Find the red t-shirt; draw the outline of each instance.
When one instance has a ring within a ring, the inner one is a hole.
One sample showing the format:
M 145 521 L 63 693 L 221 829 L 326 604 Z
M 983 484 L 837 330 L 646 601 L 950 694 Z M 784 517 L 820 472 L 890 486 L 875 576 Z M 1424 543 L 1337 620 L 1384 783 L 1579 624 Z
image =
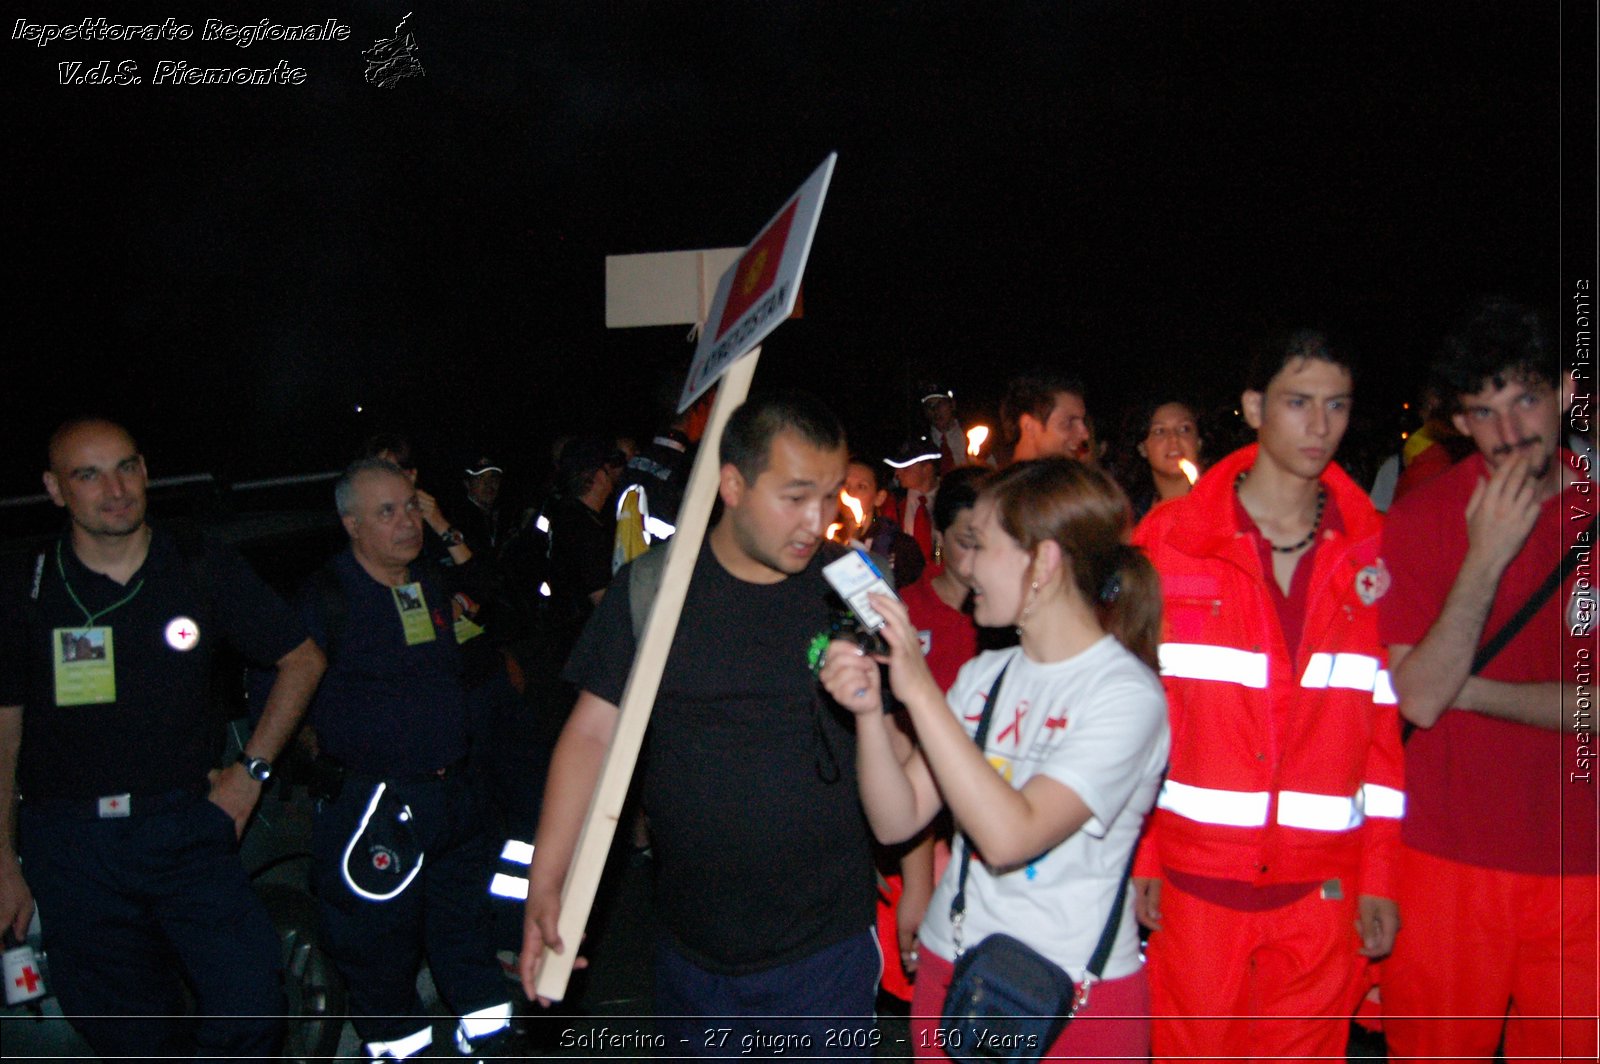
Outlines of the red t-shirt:
M 945 604 L 932 586 L 931 580 L 942 572 L 942 567 L 930 567 L 919 581 L 905 588 L 899 593 L 919 634 L 930 670 L 942 690 L 948 691 L 953 684 L 961 666 L 977 654 L 977 631 L 971 617 Z
M 1592 874 L 1596 869 L 1594 775 L 1584 747 L 1592 748 L 1593 723 L 1586 733 L 1558 732 L 1451 708 L 1431 728 L 1414 731 L 1406 745 L 1407 806 L 1401 836 L 1412 847 L 1445 858 L 1483 867 L 1533 874 Z M 1440 613 L 1468 548 L 1465 507 L 1479 479 L 1489 476 L 1482 455 L 1473 455 L 1422 485 L 1388 511 L 1382 552 L 1393 579 L 1380 603 L 1380 636 L 1387 645 L 1415 645 L 1422 640 Z M 1480 673 L 1486 679 L 1508 682 L 1593 682 L 1594 635 L 1574 637 L 1568 614 L 1576 609 L 1574 594 L 1593 588 L 1593 569 L 1581 563 L 1505 648 Z M 1586 527 L 1595 509 L 1595 485 L 1585 479 L 1545 502 L 1524 547 L 1503 574 L 1479 644 L 1488 641 L 1542 583 Z M 1583 468 L 1571 454 L 1563 450 L 1557 459 Z

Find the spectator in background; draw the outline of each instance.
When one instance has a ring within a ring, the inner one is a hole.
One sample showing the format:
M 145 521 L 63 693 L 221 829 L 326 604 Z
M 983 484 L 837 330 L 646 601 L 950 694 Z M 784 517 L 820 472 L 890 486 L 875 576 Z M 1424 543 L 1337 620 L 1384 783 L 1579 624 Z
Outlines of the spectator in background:
M 1123 457 L 1124 478 L 1136 522 L 1158 503 L 1188 495 L 1192 482 L 1179 463 L 1189 461 L 1198 477 L 1202 442 L 1195 407 L 1181 400 L 1164 399 L 1143 403 L 1128 419 L 1124 438 L 1131 446 Z
M 853 460 L 849 463 L 843 491 L 861 506 L 863 513 L 859 524 L 849 513 L 845 514 L 844 539 L 863 542 L 869 551 L 891 561 L 894 586 L 908 586 L 920 577 L 925 566 L 923 555 L 915 540 L 900 529 L 898 523 L 881 512 L 889 494 L 881 487 L 875 466 L 860 460 Z
M 952 471 L 942 482 L 933 510 L 933 522 L 939 539 L 941 563 L 929 566 L 921 580 L 899 591 L 935 681 L 943 691 L 949 691 L 960 668 L 978 653 L 977 631 L 971 608 L 971 566 L 976 544 L 972 527 L 973 509 L 988 470 L 968 465 Z M 916 936 L 927 910 L 932 891 L 949 857 L 949 824 L 941 816 L 914 839 L 897 847 L 875 847 L 884 883 L 880 890 L 878 914 L 879 935 L 885 958 L 882 985 L 886 993 L 908 1004 L 920 955 Z M 909 750 L 914 729 L 901 708 L 896 712 L 903 752 Z
M 682 498 L 692 466 L 695 448 L 703 435 L 716 391 L 714 387 L 673 420 L 670 427 L 653 438 L 645 448 L 629 458 L 620 474 L 613 568 L 619 568 L 655 543 L 666 540 L 674 534 Z
M 493 559 L 510 538 L 515 526 L 515 508 L 502 505 L 501 496 L 504 475 L 502 467 L 487 455 L 480 454 L 468 463 L 464 470 L 463 488 L 466 505 L 462 508 L 459 524 L 467 546 L 476 554 Z
M 916 542 L 927 564 L 933 564 L 937 557 L 934 535 L 933 509 L 939 486 L 940 451 L 935 443 L 921 436 L 904 441 L 894 455 L 884 460 L 893 471 L 898 486 L 903 493 L 901 526 Z
M 968 443 L 962 424 L 957 418 L 953 391 L 933 385 L 925 385 L 921 404 L 923 413 L 929 424 L 931 440 L 939 452 L 937 473 L 943 474 L 964 465 L 976 463 L 978 459 L 967 454 Z
M 1082 383 L 1072 378 L 1050 373 L 1037 373 L 1015 378 L 1008 383 L 1001 405 L 1002 442 L 1009 450 L 1011 463 L 1049 456 L 1079 458 L 1091 439 Z
M 549 510 L 549 570 L 551 631 L 564 650 L 574 641 L 611 581 L 616 521 L 611 503 L 620 469 L 612 440 L 597 436 L 580 436 L 567 441 L 557 462 L 559 496 Z

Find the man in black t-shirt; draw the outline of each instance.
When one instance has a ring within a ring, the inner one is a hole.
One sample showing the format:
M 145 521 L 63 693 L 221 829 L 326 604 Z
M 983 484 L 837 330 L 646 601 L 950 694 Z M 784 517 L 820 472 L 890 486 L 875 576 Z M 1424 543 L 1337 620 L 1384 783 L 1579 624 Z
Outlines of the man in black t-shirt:
M 187 544 L 145 523 L 146 469 L 132 438 L 118 424 L 83 418 L 63 425 L 50 440 L 46 490 L 71 518 L 67 532 L 37 556 L 29 584 L 12 588 L 0 634 L 0 924 L 22 935 L 38 897 L 54 992 L 76 1028 L 101 1058 L 166 1057 L 260 1058 L 276 1054 L 283 1034 L 278 938 L 237 857 L 237 841 L 324 668 L 324 659 L 286 605 L 268 590 L 236 553 L 212 544 Z M 237 764 L 214 770 L 218 733 L 208 701 L 210 649 L 219 636 L 258 664 L 277 663 L 277 678 Z M 187 1023 L 180 971 L 198 999 L 199 1023 Z M 22 792 L 20 852 L 12 847 L 15 781 Z
M 828 627 L 827 587 L 820 573 L 825 529 L 834 518 L 847 461 L 843 431 L 831 413 L 809 397 L 752 400 L 732 415 L 721 444 L 720 494 L 725 510 L 699 555 L 652 715 L 643 791 L 657 868 L 655 909 L 664 926 L 654 965 L 656 1029 L 678 1053 L 724 1053 L 759 1018 L 766 1033 L 811 1034 L 814 1047 L 826 1051 L 826 1031 L 840 1016 L 870 1020 L 880 962 L 871 930 L 874 892 L 869 839 L 855 783 L 853 730 L 815 685 L 807 661 L 808 644 Z M 567 676 L 581 691 L 552 763 L 532 866 L 521 965 L 524 988 L 532 996 L 544 945 L 563 948 L 557 935 L 560 891 L 619 711 L 618 705 L 636 648 L 631 618 L 630 569 L 623 569 L 607 591 L 569 661 Z M 714 1017 L 730 1031 L 723 1045 L 707 1045 L 705 1024 L 696 1019 Z

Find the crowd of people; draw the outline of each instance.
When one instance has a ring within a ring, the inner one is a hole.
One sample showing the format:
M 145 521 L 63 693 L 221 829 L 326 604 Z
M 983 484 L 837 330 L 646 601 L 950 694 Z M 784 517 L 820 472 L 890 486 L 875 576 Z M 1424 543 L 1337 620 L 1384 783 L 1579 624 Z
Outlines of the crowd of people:
M 1123 418 L 1123 448 L 1107 448 L 1081 382 L 1051 370 L 1010 380 L 991 447 L 973 447 L 948 389 L 922 389 L 926 428 L 885 456 L 860 454 L 823 398 L 795 393 L 755 395 L 732 412 L 716 443 L 718 511 L 697 555 L 650 719 L 628 836 L 654 866 L 653 1031 L 666 1056 L 718 1055 L 777 1033 L 810 1056 L 871 1057 L 876 1043 L 839 1032 L 901 1001 L 918 1057 L 971 1055 L 946 1012 L 970 968 L 1013 940 L 1070 979 L 1072 1020 L 1001 1055 L 1082 1059 L 1343 1059 L 1353 1016 L 1377 1013 L 1391 1059 L 1595 1058 L 1596 808 L 1592 776 L 1593 454 L 1567 416 L 1588 366 L 1564 367 L 1539 314 L 1504 300 L 1484 300 L 1445 337 L 1430 377 L 1425 429 L 1386 478 L 1353 480 L 1336 462 L 1357 391 L 1349 353 L 1322 331 L 1291 329 L 1260 345 L 1238 397 L 1248 443 L 1222 450 L 1193 400 L 1154 394 Z M 334 504 L 349 542 L 285 604 L 230 550 L 147 521 L 145 462 L 127 428 L 98 416 L 70 419 L 49 439 L 45 487 L 68 523 L 5 593 L 0 677 L 0 922 L 20 937 L 38 902 L 60 1004 L 99 1056 L 262 1057 L 282 1040 L 278 942 L 237 861 L 236 842 L 292 749 L 315 764 L 314 884 L 327 949 L 350 989 L 351 1020 L 370 1057 L 408 1059 L 434 1047 L 415 977 L 425 959 L 457 1024 L 452 1052 L 481 1058 L 519 1053 L 518 1024 L 548 952 L 580 949 L 560 934 L 562 898 L 710 407 L 708 397 L 642 447 L 601 435 L 564 440 L 537 506 L 505 504 L 502 466 L 481 453 L 463 464 L 461 496 L 443 502 L 422 488 L 406 438 L 375 436 L 337 481 Z M 257 664 L 253 728 L 235 765 L 215 766 L 206 681 L 219 638 Z M 503 838 L 521 828 L 533 839 L 516 988 L 500 968 L 486 889 Z M 852 621 L 822 569 L 859 547 L 897 590 L 871 596 L 875 633 Z M 199 1023 L 185 1023 L 180 974 L 196 994 Z

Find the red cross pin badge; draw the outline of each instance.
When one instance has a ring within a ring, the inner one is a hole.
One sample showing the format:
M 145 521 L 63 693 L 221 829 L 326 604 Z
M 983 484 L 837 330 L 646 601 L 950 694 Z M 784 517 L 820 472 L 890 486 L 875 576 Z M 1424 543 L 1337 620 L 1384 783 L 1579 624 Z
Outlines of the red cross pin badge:
M 166 626 L 164 636 L 169 646 L 178 651 L 185 652 L 195 648 L 199 639 L 199 626 L 192 618 L 181 615 L 172 619 Z

